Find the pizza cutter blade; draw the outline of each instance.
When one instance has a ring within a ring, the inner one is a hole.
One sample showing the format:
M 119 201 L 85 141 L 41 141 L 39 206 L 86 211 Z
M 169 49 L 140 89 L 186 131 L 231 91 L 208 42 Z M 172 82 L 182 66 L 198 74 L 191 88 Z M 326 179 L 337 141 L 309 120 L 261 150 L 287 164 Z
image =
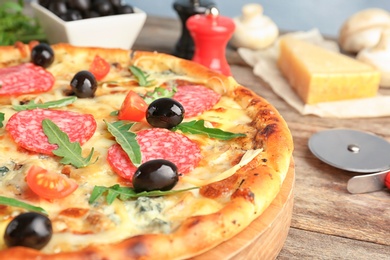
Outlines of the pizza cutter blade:
M 361 175 L 353 177 L 348 183 L 347 190 L 352 193 L 360 193 L 376 191 L 385 188 L 384 181 L 387 171 L 390 171 L 390 143 L 378 136 L 370 133 L 349 129 L 333 129 L 319 132 L 313 135 L 309 140 L 308 144 L 309 148 L 314 155 L 322 161 L 337 168 L 348 171 L 367 175 Z

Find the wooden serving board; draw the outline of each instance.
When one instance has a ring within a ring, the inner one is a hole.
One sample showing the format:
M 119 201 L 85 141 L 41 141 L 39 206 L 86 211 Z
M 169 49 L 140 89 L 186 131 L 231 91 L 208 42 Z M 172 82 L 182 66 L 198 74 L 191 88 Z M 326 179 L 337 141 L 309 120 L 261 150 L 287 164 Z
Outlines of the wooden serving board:
M 281 250 L 287 237 L 291 222 L 293 207 L 293 193 L 295 181 L 295 172 L 293 161 L 290 166 L 289 171 L 283 184 L 280 192 L 265 212 L 261 215 L 244 230 L 231 239 L 221 244 L 209 251 L 192 259 L 200 260 L 219 259 L 239 260 L 242 259 L 275 259 Z

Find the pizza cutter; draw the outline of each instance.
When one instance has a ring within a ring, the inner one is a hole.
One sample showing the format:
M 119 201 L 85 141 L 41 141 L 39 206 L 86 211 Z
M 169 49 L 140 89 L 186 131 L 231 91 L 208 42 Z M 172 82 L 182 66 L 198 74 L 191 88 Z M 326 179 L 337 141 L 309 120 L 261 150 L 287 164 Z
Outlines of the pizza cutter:
M 349 129 L 332 129 L 318 132 L 310 137 L 308 144 L 310 150 L 320 160 L 334 167 L 344 170 L 356 173 L 357 175 L 351 178 L 347 184 L 347 190 L 351 193 L 363 193 L 381 190 L 386 187 L 385 182 L 386 177 L 390 172 L 390 143 L 384 139 L 376 135 L 370 133 Z M 390 185 L 387 187 L 390 189 Z

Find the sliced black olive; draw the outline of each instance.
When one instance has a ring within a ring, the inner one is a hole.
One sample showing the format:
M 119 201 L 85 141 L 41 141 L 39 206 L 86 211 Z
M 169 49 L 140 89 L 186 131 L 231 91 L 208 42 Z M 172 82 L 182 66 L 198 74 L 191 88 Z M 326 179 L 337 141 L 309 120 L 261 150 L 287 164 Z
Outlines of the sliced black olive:
M 148 161 L 140 165 L 134 174 L 132 179 L 133 187 L 136 192 L 149 191 L 157 190 L 164 191 L 170 190 L 177 184 L 178 180 L 178 175 L 177 168 L 175 164 L 167 160 L 161 159 L 157 159 Z
M 36 65 L 41 66 L 45 68 L 49 67 L 53 62 L 54 60 L 54 52 L 50 45 L 49 45 L 45 43 L 40 43 L 33 48 L 31 54 L 31 61 Z
M 71 81 L 70 85 L 71 85 L 72 90 L 77 97 L 82 98 L 86 98 L 93 97 L 97 89 L 97 81 L 95 77 L 91 72 L 84 70 L 77 73 L 76 74 Z
M 10 222 L 6 228 L 4 236 L 4 241 L 8 247 L 18 246 L 22 246 L 36 249 L 40 249 L 44 247 L 50 240 L 52 236 L 52 225 L 50 220 L 47 216 L 34 212 L 27 212 L 29 213 L 24 213 L 17 216 Z
M 148 107 L 146 114 L 146 118 L 148 123 L 152 126 L 156 127 L 169 129 L 174 127 L 181 123 L 184 117 L 185 111 L 183 106 L 177 101 L 171 98 L 160 98 L 153 101 Z

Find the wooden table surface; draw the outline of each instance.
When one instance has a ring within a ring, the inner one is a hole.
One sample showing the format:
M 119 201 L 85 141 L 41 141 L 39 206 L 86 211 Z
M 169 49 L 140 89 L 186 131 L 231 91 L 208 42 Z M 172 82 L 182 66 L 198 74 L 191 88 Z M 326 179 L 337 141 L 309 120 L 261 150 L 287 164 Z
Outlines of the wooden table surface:
M 296 170 L 295 199 L 291 227 L 286 241 L 277 259 L 390 259 L 390 191 L 386 190 L 363 194 L 350 194 L 346 189 L 347 182 L 354 174 L 334 168 L 318 160 L 308 149 L 308 140 L 315 133 L 322 130 L 337 128 L 347 128 L 365 131 L 374 133 L 390 141 L 390 117 L 351 119 L 332 119 L 301 115 L 278 96 L 259 78 L 253 74 L 252 69 L 242 61 L 233 48 L 227 47 L 227 56 L 234 78 L 242 85 L 250 88 L 273 104 L 286 120 L 293 135 L 295 147 L 294 156 Z M 178 20 L 169 18 L 148 17 L 145 25 L 133 47 L 134 50 L 145 50 L 172 53 L 175 45 L 181 33 L 181 27 Z M 390 89 L 380 89 L 381 93 L 390 95 Z

